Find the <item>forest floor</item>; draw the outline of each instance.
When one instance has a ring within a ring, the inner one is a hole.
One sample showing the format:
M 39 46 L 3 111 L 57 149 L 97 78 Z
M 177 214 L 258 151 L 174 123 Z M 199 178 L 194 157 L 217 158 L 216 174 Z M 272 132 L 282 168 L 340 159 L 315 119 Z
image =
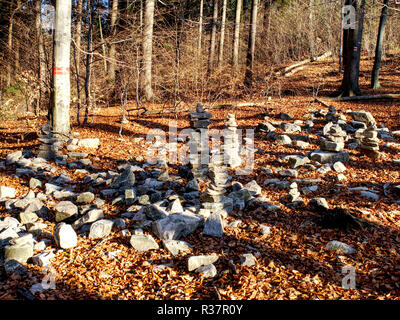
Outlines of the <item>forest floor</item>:
M 78 246 L 69 250 L 57 250 L 51 264 L 56 272 L 56 288 L 38 293 L 36 299 L 44 300 L 61 299 L 219 299 L 398 299 L 400 295 L 400 219 L 399 196 L 393 193 L 385 195 L 382 188 L 385 183 L 400 184 L 400 164 L 392 161 L 400 158 L 398 146 L 384 147 L 385 141 L 380 140 L 382 157 L 376 160 L 360 155 L 358 150 L 346 150 L 350 155 L 343 186 L 337 187 L 336 172 L 332 170 L 324 174 L 300 168 L 298 179 L 318 178 L 322 180 L 315 192 L 301 196 L 306 204 L 314 197 L 325 197 L 330 206 L 346 208 L 355 216 L 370 221 L 370 227 L 349 232 L 332 229 L 324 229 L 307 221 L 315 216 L 307 207 L 291 208 L 280 204 L 280 199 L 288 193 L 262 183 L 268 178 L 279 178 L 277 171 L 289 168 L 281 155 L 302 154 L 317 149 L 317 145 L 311 144 L 304 150 L 278 144 L 257 133 L 254 145 L 263 151 L 255 154 L 255 167 L 250 175 L 236 177 L 234 171 L 230 172 L 234 180 L 246 183 L 254 179 L 262 188 L 262 194 L 268 197 L 271 203 L 282 206 L 278 212 L 268 212 L 259 208 L 247 208 L 242 211 L 234 210 L 226 219 L 227 224 L 238 219 L 242 221 L 238 227 L 226 226 L 224 238 L 207 237 L 199 229 L 183 239 L 194 246 L 187 255 L 216 254 L 220 257 L 215 264 L 219 274 L 214 278 L 203 278 L 197 273 L 187 271 L 187 257 L 173 257 L 165 250 L 159 239 L 160 249 L 141 253 L 135 251 L 126 239 L 116 232 L 102 240 L 91 240 L 86 237 L 78 237 Z M 145 140 L 148 129 L 159 128 L 168 131 L 170 121 L 176 121 L 178 132 L 189 125 L 188 113 L 183 113 L 177 118 L 168 114 L 142 116 L 138 119 L 135 114 L 129 115 L 129 123 L 123 125 L 122 140 L 119 134 L 121 114 L 120 106 L 100 109 L 98 113 L 90 116 L 88 125 L 84 127 L 74 126 L 72 131 L 80 133 L 80 138 L 100 138 L 101 145 L 98 150 L 84 149 L 92 163 L 103 171 L 112 170 L 125 161 L 144 157 L 149 145 Z M 326 107 L 313 100 L 313 92 L 318 88 L 318 97 L 326 97 L 339 87 L 341 79 L 337 71 L 337 64 L 328 60 L 309 64 L 305 69 L 282 81 L 282 89 L 291 94 L 280 97 L 273 96 L 270 104 L 269 117 L 276 118 L 280 112 L 290 113 L 295 119 L 306 120 L 303 115 Z M 36 149 L 39 145 L 36 129 L 47 120 L 32 120 L 28 127 L 25 119 L 0 122 L 0 161 L 4 160 L 7 154 L 17 150 Z M 344 113 L 348 109 L 370 111 L 379 125 L 383 124 L 392 132 L 400 129 L 400 102 L 396 100 L 354 102 L 331 102 L 337 110 Z M 254 128 L 264 120 L 265 108 L 255 106 L 212 110 L 213 116 L 210 128 L 222 128 L 228 113 L 234 113 L 240 129 Z M 0 300 L 19 299 L 18 289 L 22 287 L 28 289 L 44 277 L 42 268 L 28 263 L 28 275 L 0 278 Z M 369 72 L 361 72 L 360 86 L 364 94 L 395 93 L 400 92 L 400 69 L 398 61 L 389 59 L 383 65 L 381 75 L 383 89 L 375 91 L 368 89 Z M 23 197 L 29 190 L 28 179 L 15 177 L 13 169 L 0 170 L 0 185 L 15 186 L 18 197 Z M 256 266 L 246 267 L 237 264 L 237 273 L 233 272 L 228 262 L 245 253 L 253 253 L 257 258 Z M 352 246 L 357 251 L 349 255 L 329 251 L 324 247 L 330 240 L 339 240 Z M 342 288 L 343 266 L 354 266 L 356 274 L 356 289 Z M 362 186 L 375 190 L 379 195 L 379 201 L 371 201 L 348 191 L 349 187 Z M 65 167 L 58 167 L 55 174 L 66 173 L 80 186 L 81 191 L 88 190 L 83 183 L 83 175 Z M 113 204 L 106 201 L 105 217 L 119 217 L 127 207 Z M 259 224 L 268 224 L 272 230 L 269 235 L 261 235 Z M 361 70 L 371 70 L 372 61 L 362 60 Z M 316 122 L 312 131 L 322 129 L 323 123 Z M 55 224 L 46 222 L 49 226 L 44 231 L 53 232 Z M 10 215 L 0 206 L 0 216 Z M 161 107 L 148 104 L 149 111 Z M 244 101 L 218 101 L 218 103 L 235 103 Z M 393 142 L 400 143 L 400 138 L 396 136 Z M 273 174 L 267 174 L 265 168 L 271 169 Z M 156 267 L 170 263 L 165 267 Z

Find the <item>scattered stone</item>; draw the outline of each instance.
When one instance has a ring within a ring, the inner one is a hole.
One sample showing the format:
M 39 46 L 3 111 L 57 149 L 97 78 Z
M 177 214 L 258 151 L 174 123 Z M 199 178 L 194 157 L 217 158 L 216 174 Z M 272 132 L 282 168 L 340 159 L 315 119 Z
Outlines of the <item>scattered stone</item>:
M 23 225 L 36 222 L 39 218 L 34 212 L 29 212 L 29 211 L 27 212 L 21 212 L 19 215 L 20 221 Z
M 276 136 L 275 140 L 278 144 L 283 145 L 289 145 L 293 142 L 292 141 L 289 136 L 285 135 L 280 135 Z
M 38 179 L 31 177 L 33 178 L 30 178 L 29 182 L 29 186 L 31 189 L 40 188 L 42 187 L 42 182 Z
M 247 189 L 250 193 L 250 194 L 254 196 L 255 195 L 260 195 L 262 191 L 261 185 L 260 187 L 255 180 L 253 180 L 249 182 L 244 186 L 244 189 Z
M 13 259 L 6 261 L 4 264 L 4 268 L 5 272 L 8 276 L 15 275 L 23 276 L 27 274 L 27 268 L 19 262 L 16 260 L 11 260 Z
M 163 240 L 163 244 L 166 250 L 172 254 L 172 255 L 177 256 L 188 251 L 192 248 L 192 245 L 184 241 L 178 240 L 170 240 L 166 239 L 168 240 Z
M 375 193 L 371 191 L 367 191 L 364 190 L 360 191 L 360 193 L 361 196 L 374 201 L 378 201 L 380 196 Z
M 99 239 L 107 237 L 111 232 L 112 230 L 113 225 L 113 221 L 111 220 L 103 219 L 97 221 L 92 224 L 90 228 L 89 239 Z
M 338 162 L 338 161 L 347 163 L 348 162 L 350 157 L 348 152 L 331 152 L 319 150 L 317 150 L 313 152 L 309 156 L 311 160 L 316 161 L 322 164 L 329 163 L 333 163 Z
M 0 198 L 15 198 L 16 194 L 15 189 L 11 187 L 4 186 L 0 186 Z
M 240 256 L 240 261 L 242 266 L 251 267 L 255 265 L 256 263 L 256 259 L 254 255 L 250 253 L 246 254 L 244 254 Z
M 82 203 L 87 204 L 91 203 L 94 199 L 95 197 L 93 193 L 89 192 L 85 192 L 80 194 L 79 194 L 76 200 L 77 203 Z
M 345 243 L 339 241 L 333 240 L 326 244 L 326 249 L 330 251 L 341 251 L 346 254 L 351 254 L 355 252 L 355 249 Z
M 102 210 L 98 209 L 92 209 L 87 212 L 86 212 L 84 216 L 81 217 L 72 224 L 73 228 L 76 230 L 80 228 L 85 224 L 92 223 L 104 217 L 104 214 Z
M 218 260 L 220 258 L 215 254 L 211 255 L 207 255 L 193 256 L 189 257 L 188 262 L 188 270 L 191 271 L 198 269 L 199 267 L 212 264 Z
M 142 252 L 150 250 L 159 249 L 159 246 L 155 240 L 151 235 L 132 235 L 130 241 L 131 246 L 138 251 Z
M 69 225 L 63 222 L 60 222 L 56 227 L 54 233 L 54 238 L 57 245 L 58 246 L 63 249 L 69 249 L 74 247 L 77 246 L 77 235 L 71 225 Z
M 217 271 L 216 267 L 212 264 L 208 264 L 210 265 L 204 265 L 196 269 L 195 272 L 200 273 L 203 278 L 212 278 L 216 276 L 217 275 Z
M 271 228 L 268 226 L 263 224 L 262 223 L 259 227 L 262 234 L 263 235 L 269 235 L 271 232 Z
M 333 168 L 336 172 L 341 173 L 345 171 L 346 171 L 346 167 L 345 166 L 342 162 L 338 161 L 333 164 Z
M 207 219 L 206 219 L 203 231 L 203 234 L 211 236 L 219 237 L 223 237 L 224 233 L 224 229 L 223 222 L 221 215 L 219 212 L 214 212 L 216 213 L 211 213 Z
M 293 169 L 284 169 L 279 171 L 279 175 L 283 177 L 292 177 L 296 178 L 298 175 L 298 171 Z
M 61 201 L 56 205 L 54 209 L 56 214 L 56 222 L 60 222 L 73 216 L 77 214 L 78 213 L 78 209 L 76 205 L 69 201 Z
M 32 262 L 37 265 L 43 267 L 48 265 L 51 263 L 50 260 L 51 259 L 55 257 L 55 254 L 52 252 L 42 252 L 32 257 Z
M 11 153 L 6 156 L 6 165 L 8 165 L 15 164 L 18 160 L 22 158 L 22 151 L 16 151 L 12 153 Z
M 87 139 L 80 139 L 77 143 L 78 146 L 81 147 L 88 148 L 92 148 L 97 149 L 99 146 L 100 142 L 98 138 L 89 138 Z
M 4 255 L 5 261 L 11 260 L 15 260 L 21 263 L 26 263 L 28 259 L 33 256 L 33 238 L 31 234 L 28 234 L 22 237 L 10 240 L 8 245 L 4 247 Z
M 317 212 L 321 210 L 329 209 L 329 206 L 325 198 L 319 197 L 318 197 L 310 200 L 308 205 L 309 205 L 311 211 Z

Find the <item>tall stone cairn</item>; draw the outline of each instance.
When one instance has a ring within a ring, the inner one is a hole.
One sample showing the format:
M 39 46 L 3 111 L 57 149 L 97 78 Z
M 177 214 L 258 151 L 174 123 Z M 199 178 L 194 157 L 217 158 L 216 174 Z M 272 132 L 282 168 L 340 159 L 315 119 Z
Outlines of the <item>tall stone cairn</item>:
M 371 125 L 367 129 L 366 128 L 362 134 L 361 143 L 360 145 L 361 153 L 373 159 L 377 159 L 380 155 L 379 148 L 379 142 L 377 129 L 376 125 Z
M 326 151 L 335 152 L 339 152 L 343 151 L 344 147 L 344 143 L 348 138 L 346 132 L 344 132 L 340 126 L 340 125 L 329 122 L 323 129 L 323 139 L 320 143 L 320 149 Z
M 49 130 L 48 125 L 46 126 L 41 127 L 41 131 L 39 134 L 39 140 L 41 143 L 39 147 L 39 152 L 37 156 L 37 157 L 50 161 L 55 160 L 57 154 L 59 149 L 62 145 L 62 141 L 59 141 L 57 138 L 53 137 L 53 133 Z
M 216 150 L 213 150 L 212 153 L 209 166 L 209 172 L 208 174 L 211 180 L 208 188 L 205 192 L 201 197 L 201 200 L 205 202 L 202 206 L 213 211 L 219 210 L 223 207 L 222 203 L 228 184 L 229 177 L 226 164 L 224 162 L 224 156 L 220 149 Z
M 189 114 L 190 118 L 190 123 L 191 131 L 189 136 L 190 140 L 188 144 L 190 150 L 189 159 L 189 163 L 192 170 L 192 173 L 195 178 L 198 178 L 205 175 L 208 171 L 209 155 L 209 149 L 208 128 L 212 114 L 204 111 L 204 110 L 201 104 L 197 104 L 196 111 Z
M 223 133 L 224 143 L 222 149 L 224 153 L 225 159 L 225 163 L 231 168 L 235 168 L 241 165 L 242 161 L 240 155 L 240 146 L 237 131 L 237 125 L 234 114 L 227 114 L 227 120 L 225 124 L 224 135 Z

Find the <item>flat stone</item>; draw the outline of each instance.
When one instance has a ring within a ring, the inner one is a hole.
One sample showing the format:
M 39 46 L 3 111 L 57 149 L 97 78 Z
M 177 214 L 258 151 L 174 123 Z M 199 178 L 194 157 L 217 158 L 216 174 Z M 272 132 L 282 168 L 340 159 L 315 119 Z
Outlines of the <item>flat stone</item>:
M 4 267 L 5 273 L 9 276 L 14 275 L 18 275 L 23 276 L 27 274 L 27 268 L 19 262 L 16 260 L 9 260 L 4 263 Z
M 15 151 L 15 152 L 8 154 L 7 153 L 6 160 L 6 165 L 14 164 L 15 163 L 21 158 L 22 158 L 22 151 Z
M 279 175 L 283 177 L 292 177 L 296 178 L 298 175 L 298 171 L 293 169 L 284 169 L 279 171 Z
M 195 272 L 199 273 L 204 278 L 212 278 L 216 276 L 217 275 L 217 271 L 216 267 L 212 264 L 207 264 L 209 265 L 204 265 L 196 269 Z
M 240 256 L 240 262 L 242 266 L 251 267 L 255 265 L 256 263 L 256 259 L 254 255 L 250 253 L 246 254 L 244 254 Z
M 26 242 L 24 243 L 5 246 L 4 251 L 4 255 L 5 261 L 11 260 L 15 260 L 21 263 L 26 263 L 28 259 L 32 257 L 33 255 L 33 242 L 31 243 Z
M 343 151 L 344 147 L 344 142 L 334 142 L 326 140 L 322 140 L 324 141 L 321 141 L 320 146 L 321 149 L 327 151 L 338 152 Z
M 267 235 L 271 233 L 271 228 L 268 226 L 263 224 L 262 223 L 259 227 L 262 234 L 263 235 Z
M 32 189 L 38 188 L 42 187 L 42 182 L 38 179 L 32 177 L 31 179 L 30 177 L 29 183 L 29 187 Z
M 292 141 L 289 136 L 285 135 L 280 135 L 276 136 L 275 140 L 278 144 L 285 145 L 289 145 L 293 142 Z
M 102 210 L 98 209 L 92 209 L 87 212 L 86 212 L 84 216 L 81 217 L 72 224 L 72 225 L 74 229 L 78 229 L 82 227 L 85 224 L 92 223 L 104 217 L 104 214 Z
M 291 168 L 293 169 L 304 165 L 310 162 L 310 160 L 308 157 L 300 156 L 290 156 L 289 159 L 288 163 Z
M 330 251 L 341 251 L 346 254 L 351 254 L 355 252 L 355 249 L 345 243 L 336 240 L 332 240 L 326 244 L 326 249 Z
M 117 189 L 122 188 L 127 189 L 132 188 L 136 181 L 134 168 L 130 165 L 126 167 L 126 168 L 110 187 L 113 189 Z
M 179 199 L 174 199 L 169 205 L 167 209 L 167 210 L 170 214 L 179 213 L 183 213 L 184 211 L 184 210 L 181 203 Z
M 341 173 L 345 171 L 346 171 L 347 168 L 345 166 L 342 162 L 338 161 L 333 164 L 333 168 L 336 172 Z
M 309 204 L 308 204 L 312 211 L 318 211 L 326 209 L 329 209 L 329 206 L 325 198 L 319 197 L 318 197 L 310 200 Z
M 188 270 L 191 271 L 198 269 L 199 267 L 212 264 L 218 260 L 220 258 L 215 254 L 211 255 L 207 255 L 193 256 L 189 257 L 188 262 Z
M 244 189 L 247 189 L 253 195 L 260 195 L 262 191 L 261 185 L 260 187 L 255 180 L 253 180 L 249 182 L 244 186 Z
M 316 161 L 322 164 L 329 163 L 334 163 L 339 161 L 342 162 L 348 162 L 350 157 L 348 152 L 331 152 L 319 150 L 312 152 L 309 156 L 311 160 Z
M 97 221 L 92 224 L 90 228 L 89 239 L 98 239 L 107 237 L 111 232 L 112 230 L 113 225 L 113 221 L 111 220 L 103 219 Z
M 163 244 L 166 250 L 175 256 L 178 256 L 190 250 L 193 246 L 186 242 L 181 240 L 170 240 L 166 239 L 168 240 L 163 240 Z
M 61 201 L 56 205 L 54 209 L 56 213 L 56 222 L 60 222 L 77 214 L 78 213 L 78 209 L 76 205 L 69 201 Z
M 15 189 L 11 187 L 4 186 L 0 186 L 0 198 L 15 198 L 16 194 Z
M 92 148 L 96 149 L 99 147 L 100 141 L 98 138 L 89 138 L 85 139 L 81 139 L 77 141 L 79 142 L 76 144 L 80 147 L 88 148 Z
M 203 223 L 204 219 L 202 216 L 193 214 L 186 214 L 175 213 L 177 214 L 172 214 L 162 219 L 153 222 L 152 227 L 153 231 L 160 239 L 165 240 L 178 240 L 180 237 L 185 236 L 193 232 Z
M 134 249 L 140 252 L 148 251 L 149 250 L 159 249 L 159 245 L 151 235 L 132 235 L 130 239 L 130 243 Z
M 136 198 L 135 190 L 133 189 L 125 189 L 124 200 L 126 205 L 132 205 L 134 202 Z
M 30 211 L 26 212 L 21 212 L 19 215 L 20 221 L 22 225 L 36 222 L 39 218 L 34 212 L 29 212 Z
M 69 249 L 74 247 L 77 246 L 77 235 L 71 225 L 69 225 L 63 222 L 60 222 L 56 227 L 54 233 L 54 238 L 57 245 L 58 246 L 63 249 Z
M 77 203 L 83 203 L 87 204 L 92 202 L 93 201 L 95 197 L 93 193 L 91 192 L 85 192 L 80 194 L 79 194 L 76 200 Z
M 48 265 L 51 263 L 50 260 L 51 259 L 55 257 L 55 254 L 52 252 L 42 252 L 32 257 L 32 262 L 37 265 L 43 267 Z
M 360 195 L 365 198 L 375 201 L 378 201 L 380 196 L 375 193 L 370 191 L 366 191 L 362 190 L 361 192 L 360 190 Z

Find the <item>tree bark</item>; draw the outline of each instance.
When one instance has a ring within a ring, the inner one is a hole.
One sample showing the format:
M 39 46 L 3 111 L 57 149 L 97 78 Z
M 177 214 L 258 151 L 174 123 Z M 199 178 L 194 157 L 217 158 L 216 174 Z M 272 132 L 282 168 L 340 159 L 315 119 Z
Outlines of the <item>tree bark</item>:
M 91 102 L 90 99 L 90 87 L 92 60 L 93 57 L 92 52 L 92 34 L 93 30 L 94 12 L 94 7 L 93 0 L 87 0 L 87 8 L 89 12 L 89 22 L 87 40 L 87 44 L 86 65 L 85 88 L 86 105 L 85 110 L 85 114 L 83 124 L 86 125 L 88 120 L 88 114 Z
M 314 2 L 313 0 L 309 0 L 309 24 L 308 33 L 309 41 L 310 53 L 310 57 L 311 61 L 314 61 L 315 56 L 314 39 L 314 24 L 313 19 L 314 21 L 313 14 L 314 6 Z
M 198 52 L 199 58 L 201 57 L 202 45 L 202 41 L 203 23 L 203 14 L 204 0 L 201 0 L 200 3 L 199 23 L 199 30 L 198 47 Z
M 219 52 L 218 63 L 218 67 L 220 67 L 222 66 L 223 58 L 224 47 L 225 33 L 226 17 L 227 5 L 227 0 L 223 0 L 222 14 L 221 23 L 220 39 Z
M 43 33 L 42 32 L 41 7 L 41 0 L 36 0 L 35 4 L 36 18 L 35 24 L 36 28 L 37 47 L 38 57 L 38 72 L 39 90 L 39 94 L 36 106 L 35 112 L 36 116 L 39 116 L 41 102 L 44 95 L 45 89 L 46 63 L 45 58 Z
M 14 16 L 14 1 L 11 0 L 9 6 L 10 4 L 10 13 L 8 30 L 8 34 L 7 45 L 8 43 L 7 50 L 7 55 L 8 59 L 7 68 L 6 85 L 7 87 L 11 85 L 12 71 L 12 60 L 11 56 L 13 44 L 13 36 Z
M 71 30 L 71 0 L 56 0 L 56 16 L 54 46 L 53 82 L 54 96 L 52 111 L 52 128 L 54 132 L 62 134 L 70 134 L 70 52 Z
M 252 86 L 253 78 L 253 71 L 255 51 L 256 32 L 257 28 L 257 20 L 258 4 L 258 0 L 253 0 L 252 3 L 251 21 L 250 24 L 251 24 L 249 34 L 248 46 L 246 64 L 246 69 L 245 80 L 244 82 L 245 86 L 250 87 Z
M 239 53 L 240 33 L 240 25 L 242 8 L 242 4 L 243 0 L 237 0 L 236 5 L 235 27 L 234 32 L 233 56 L 233 67 L 235 71 L 236 72 L 237 72 L 239 64 Z
M 371 88 L 375 89 L 379 89 L 381 87 L 379 81 L 379 73 L 381 64 L 382 52 L 382 47 L 386 24 L 388 8 L 389 0 L 384 0 L 384 6 L 383 6 L 380 18 L 379 27 L 377 38 L 376 48 L 375 53 L 374 63 L 372 71 L 371 82 Z
M 154 14 L 155 0 L 146 0 L 145 7 L 144 25 L 143 40 L 143 71 L 144 75 L 143 80 L 143 86 L 145 98 L 146 100 L 150 100 L 154 98 L 154 95 L 152 87 L 152 48 L 153 36 Z
M 109 76 L 112 83 L 116 82 L 115 81 L 115 63 L 116 49 L 116 45 L 112 43 L 110 46 L 110 53 L 109 72 Z M 111 19 L 110 24 L 111 32 L 112 36 L 116 36 L 116 24 L 118 13 L 118 0 L 113 0 L 112 3 Z
M 213 5 L 212 29 L 211 33 L 210 50 L 208 68 L 208 74 L 212 73 L 214 69 L 215 54 L 216 40 L 217 27 L 218 11 L 218 0 L 214 0 Z

